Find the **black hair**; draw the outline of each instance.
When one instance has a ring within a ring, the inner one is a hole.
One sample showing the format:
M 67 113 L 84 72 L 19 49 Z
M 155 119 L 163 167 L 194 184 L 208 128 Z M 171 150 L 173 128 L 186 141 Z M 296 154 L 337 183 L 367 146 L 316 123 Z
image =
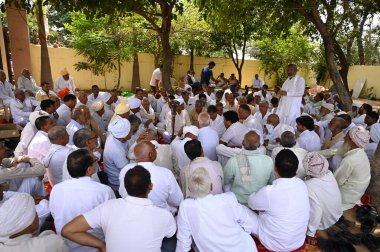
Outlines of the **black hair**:
M 196 158 L 201 156 L 202 150 L 201 142 L 195 139 L 193 140 L 191 140 L 185 143 L 184 147 L 185 153 L 186 153 L 190 160 L 194 160 Z
M 270 101 L 272 105 L 277 104 L 279 103 L 279 99 L 277 97 L 273 97 Z
M 210 61 L 208 65 L 211 66 L 215 66 L 216 65 L 214 61 Z
M 64 96 L 63 101 L 64 102 L 73 101 L 71 100 L 76 100 L 77 99 L 75 95 L 71 94 L 68 94 Z
M 239 121 L 239 118 L 237 112 L 233 111 L 227 111 L 223 113 L 223 116 L 226 121 L 230 121 L 231 123 L 235 123 Z
M 371 105 L 366 103 L 365 103 L 363 104 L 362 105 L 362 106 L 366 112 L 367 113 L 372 112 L 373 109 Z
M 207 99 L 206 95 L 204 93 L 200 93 L 202 94 L 199 94 L 199 99 L 203 97 L 203 98 Z
M 89 150 L 85 148 L 83 148 L 74 151 L 70 153 L 67 159 L 67 168 L 69 173 L 71 177 L 75 178 L 84 177 L 86 174 L 87 169 L 95 162 Z
M 251 114 L 251 109 L 250 108 L 247 104 L 243 104 L 239 106 L 239 108 Z
M 318 96 L 322 102 L 323 98 L 324 100 L 324 94 L 322 93 L 318 93 L 314 96 L 317 97 Z
M 373 111 L 369 112 L 367 112 L 366 115 L 373 119 L 374 119 L 375 122 L 377 122 L 379 118 L 379 114 L 377 112 Z
M 144 168 L 144 167 L 140 165 L 136 165 L 136 166 L 128 170 L 124 178 L 124 185 L 129 196 L 144 198 L 147 193 L 149 187 L 151 183 L 151 176 L 148 170 Z
M 297 157 L 294 153 L 294 152 L 288 149 L 282 149 L 277 155 L 275 159 L 275 166 L 276 164 L 278 174 L 283 178 L 291 178 L 295 176 L 298 168 L 299 162 Z
M 131 114 L 127 117 L 129 118 L 127 118 L 131 125 L 139 124 L 140 126 L 141 122 L 141 119 L 134 114 Z
M 210 105 L 209 107 L 208 105 L 207 112 L 210 113 L 216 113 L 217 111 L 217 109 L 215 105 Z
M 47 100 L 42 100 L 40 104 L 40 106 L 41 110 L 46 111 L 49 107 L 54 106 L 55 102 L 49 99 L 45 99 Z
M 337 116 L 343 119 L 349 123 L 350 125 L 352 121 L 352 120 L 351 116 L 347 114 L 342 114 Z
M 313 131 L 314 129 L 314 120 L 309 116 L 301 116 L 296 119 L 296 123 L 302 124 L 301 125 L 306 127 L 309 131 Z
M 92 85 L 91 89 L 98 88 L 100 88 L 96 85 Z
M 35 125 L 37 129 L 37 130 L 41 130 L 42 127 L 46 125 L 48 120 L 51 119 L 49 116 L 42 116 L 38 118 L 35 121 Z

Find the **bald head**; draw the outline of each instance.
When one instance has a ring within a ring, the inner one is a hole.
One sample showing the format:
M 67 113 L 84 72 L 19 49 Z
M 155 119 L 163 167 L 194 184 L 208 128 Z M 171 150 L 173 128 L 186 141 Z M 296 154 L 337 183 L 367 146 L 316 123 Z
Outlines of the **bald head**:
M 206 127 L 210 125 L 210 116 L 207 112 L 204 112 L 200 113 L 198 117 L 199 127 Z
M 244 135 L 243 145 L 246 150 L 256 150 L 260 145 L 260 136 L 254 131 L 250 131 Z
M 148 141 L 142 141 L 137 144 L 134 149 L 134 153 L 138 162 L 153 162 L 156 158 L 156 156 L 155 145 Z
M 280 122 L 279 118 L 277 114 L 272 114 L 268 116 L 267 121 L 268 124 L 271 124 L 276 127 L 279 123 Z
M 329 122 L 328 126 L 331 131 L 331 132 L 335 133 L 335 134 L 340 132 L 344 129 L 346 125 L 346 121 L 342 118 L 338 117 L 335 117 Z

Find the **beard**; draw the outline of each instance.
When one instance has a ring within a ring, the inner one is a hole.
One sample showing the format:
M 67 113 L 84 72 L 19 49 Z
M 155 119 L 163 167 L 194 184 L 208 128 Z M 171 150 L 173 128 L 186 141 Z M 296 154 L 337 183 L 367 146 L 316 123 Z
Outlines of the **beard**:
M 337 155 L 341 155 L 341 156 L 348 152 L 351 148 L 348 144 L 344 143 L 341 147 L 339 147 L 336 153 Z

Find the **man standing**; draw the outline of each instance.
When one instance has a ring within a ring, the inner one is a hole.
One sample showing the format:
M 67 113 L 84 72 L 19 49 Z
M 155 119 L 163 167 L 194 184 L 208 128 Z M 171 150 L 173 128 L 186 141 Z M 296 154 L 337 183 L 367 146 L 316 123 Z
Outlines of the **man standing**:
M 54 91 L 57 93 L 62 90 L 66 88 L 68 88 L 70 94 L 74 94 L 76 89 L 76 87 L 74 83 L 73 78 L 70 76 L 68 71 L 67 68 L 63 68 L 60 73 L 61 75 L 56 81 L 54 85 Z
M 216 65 L 214 61 L 210 61 L 212 62 L 209 62 L 208 66 L 206 66 L 202 69 L 201 74 L 201 83 L 202 85 L 206 84 L 208 86 L 210 83 L 210 79 L 215 82 L 217 80 L 213 77 L 213 73 L 212 70 L 215 66 Z
M 281 89 L 278 93 L 282 96 L 276 113 L 279 115 L 281 122 L 290 125 L 294 127 L 296 118 L 300 116 L 301 112 L 300 110 L 302 103 L 302 97 L 304 93 L 305 87 L 305 81 L 300 75 L 296 75 L 297 71 L 297 66 L 294 64 L 289 64 L 287 68 L 288 78 L 284 83 Z
M 150 82 L 150 86 L 154 94 L 156 93 L 159 87 L 159 85 L 162 81 L 162 71 L 163 65 L 161 64 L 160 66 L 153 71 L 152 76 Z
M 18 78 L 17 83 L 17 88 L 22 90 L 27 93 L 26 94 L 26 95 L 31 97 L 35 97 L 35 95 L 39 89 L 39 88 L 36 84 L 35 80 L 33 78 L 30 74 L 30 72 L 28 69 L 24 68 L 22 71 L 21 76 Z

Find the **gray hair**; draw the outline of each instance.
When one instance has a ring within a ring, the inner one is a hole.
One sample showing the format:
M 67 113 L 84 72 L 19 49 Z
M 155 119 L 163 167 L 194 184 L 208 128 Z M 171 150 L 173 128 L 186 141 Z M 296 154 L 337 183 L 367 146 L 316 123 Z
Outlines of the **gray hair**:
M 205 168 L 201 167 L 199 167 L 194 170 L 190 175 L 189 179 L 188 180 L 188 188 L 191 194 L 194 198 L 202 198 L 210 194 L 211 190 L 212 182 L 209 174 Z
M 199 127 L 206 127 L 210 125 L 210 117 L 208 113 L 206 112 L 201 112 L 198 116 Z
M 91 130 L 87 128 L 82 128 L 75 132 L 73 136 L 73 142 L 75 146 L 79 148 L 83 148 L 86 147 L 86 143 L 91 137 Z
M 251 130 L 245 134 L 243 142 L 243 146 L 245 150 L 256 150 L 260 145 L 260 135 L 258 135 L 255 131 Z M 253 136 L 258 136 L 257 141 L 253 141 Z
M 259 102 L 259 106 L 261 103 L 261 105 L 265 104 L 268 108 L 269 107 L 269 103 L 265 100 L 263 100 Z
M 63 137 L 66 134 L 64 133 L 68 134 L 67 133 L 66 127 L 62 126 L 55 126 L 50 129 L 49 129 L 48 133 L 48 137 L 51 143 L 52 143 Z
M 280 140 L 282 146 L 287 148 L 291 148 L 295 146 L 296 144 L 296 139 L 295 134 L 290 131 L 286 131 L 282 133 Z
M 80 117 L 79 116 L 83 114 L 84 110 L 89 110 L 87 106 L 83 105 L 81 105 L 79 106 L 73 110 L 72 115 L 72 119 L 76 121 L 78 121 L 76 120 Z

